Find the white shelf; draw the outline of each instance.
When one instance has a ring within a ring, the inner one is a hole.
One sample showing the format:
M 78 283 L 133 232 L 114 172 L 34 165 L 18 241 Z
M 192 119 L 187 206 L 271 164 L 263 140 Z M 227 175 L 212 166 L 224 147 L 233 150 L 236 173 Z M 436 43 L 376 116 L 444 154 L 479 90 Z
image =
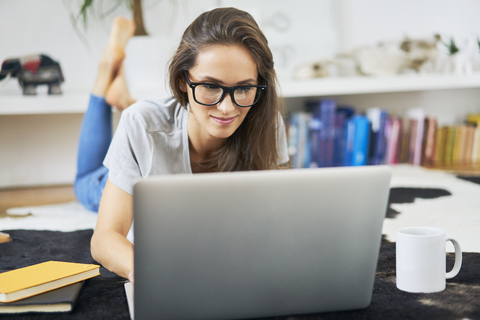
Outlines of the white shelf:
M 83 93 L 64 93 L 60 95 L 49 95 L 41 93 L 34 96 L 23 96 L 21 93 L 17 94 L 0 94 L 0 115 L 15 115 L 38 114 L 69 114 L 84 113 L 88 107 L 89 93 L 81 92 Z
M 285 98 L 312 97 L 359 94 L 366 94 L 390 92 L 400 92 L 459 89 L 480 88 L 480 74 L 472 75 L 405 75 L 385 77 L 351 77 L 323 78 L 307 80 L 290 80 L 280 81 L 280 93 Z M 0 93 L 0 115 L 47 114 L 71 114 L 82 113 L 86 111 L 89 98 L 89 92 L 67 92 L 57 96 L 50 96 L 45 93 L 40 93 L 35 96 L 24 96 L 19 93 Z
M 440 90 L 457 89 L 480 88 L 480 74 L 468 75 L 413 75 L 406 75 L 378 77 L 349 77 L 327 78 L 321 78 L 306 80 L 296 80 L 280 81 L 280 89 L 281 95 L 285 98 L 309 97 L 322 96 L 360 94 L 366 94 L 390 92 L 402 92 L 417 91 Z

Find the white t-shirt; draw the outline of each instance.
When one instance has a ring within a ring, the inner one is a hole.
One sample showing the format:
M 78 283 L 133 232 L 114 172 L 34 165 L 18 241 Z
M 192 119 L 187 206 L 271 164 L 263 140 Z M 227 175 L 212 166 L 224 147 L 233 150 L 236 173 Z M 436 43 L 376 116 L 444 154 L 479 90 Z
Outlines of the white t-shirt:
M 188 116 L 188 110 L 184 108 L 173 98 L 166 98 L 154 100 L 143 100 L 139 101 L 122 112 L 121 118 L 103 164 L 109 169 L 109 178 L 111 182 L 129 194 L 133 195 L 133 186 L 139 179 L 154 175 L 192 173 L 190 161 L 187 126 Z M 287 142 L 284 122 L 279 114 L 279 126 L 277 142 L 279 158 L 277 164 L 283 164 L 288 162 Z

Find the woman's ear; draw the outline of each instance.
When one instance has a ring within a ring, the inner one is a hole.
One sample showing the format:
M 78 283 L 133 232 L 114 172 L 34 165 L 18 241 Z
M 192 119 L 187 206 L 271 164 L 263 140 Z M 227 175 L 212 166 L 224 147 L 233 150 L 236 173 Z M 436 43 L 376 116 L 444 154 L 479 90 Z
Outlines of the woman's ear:
M 177 82 L 178 80 L 179 87 L 182 92 L 187 93 L 187 86 L 185 78 L 181 75 L 179 73 L 178 77 Z

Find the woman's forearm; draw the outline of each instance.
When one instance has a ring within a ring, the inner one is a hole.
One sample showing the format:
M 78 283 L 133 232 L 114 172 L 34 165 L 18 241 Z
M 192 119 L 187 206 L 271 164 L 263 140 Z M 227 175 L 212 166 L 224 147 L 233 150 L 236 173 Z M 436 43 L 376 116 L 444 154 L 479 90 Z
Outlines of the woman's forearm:
M 93 258 L 107 269 L 125 278 L 129 278 L 129 277 L 133 271 L 133 244 L 123 236 L 121 234 L 111 230 L 104 230 L 93 234 L 91 242 L 91 251 Z

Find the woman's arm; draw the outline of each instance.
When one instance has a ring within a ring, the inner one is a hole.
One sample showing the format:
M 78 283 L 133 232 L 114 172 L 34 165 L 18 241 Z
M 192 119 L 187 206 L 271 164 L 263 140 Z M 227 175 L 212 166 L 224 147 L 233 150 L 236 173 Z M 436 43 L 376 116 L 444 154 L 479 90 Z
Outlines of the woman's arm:
M 101 264 L 107 269 L 121 276 L 133 281 L 133 245 L 126 237 L 132 224 L 133 218 L 133 197 L 108 180 L 104 189 L 99 208 L 97 221 L 93 236 L 91 240 L 91 251 L 93 258 Z

